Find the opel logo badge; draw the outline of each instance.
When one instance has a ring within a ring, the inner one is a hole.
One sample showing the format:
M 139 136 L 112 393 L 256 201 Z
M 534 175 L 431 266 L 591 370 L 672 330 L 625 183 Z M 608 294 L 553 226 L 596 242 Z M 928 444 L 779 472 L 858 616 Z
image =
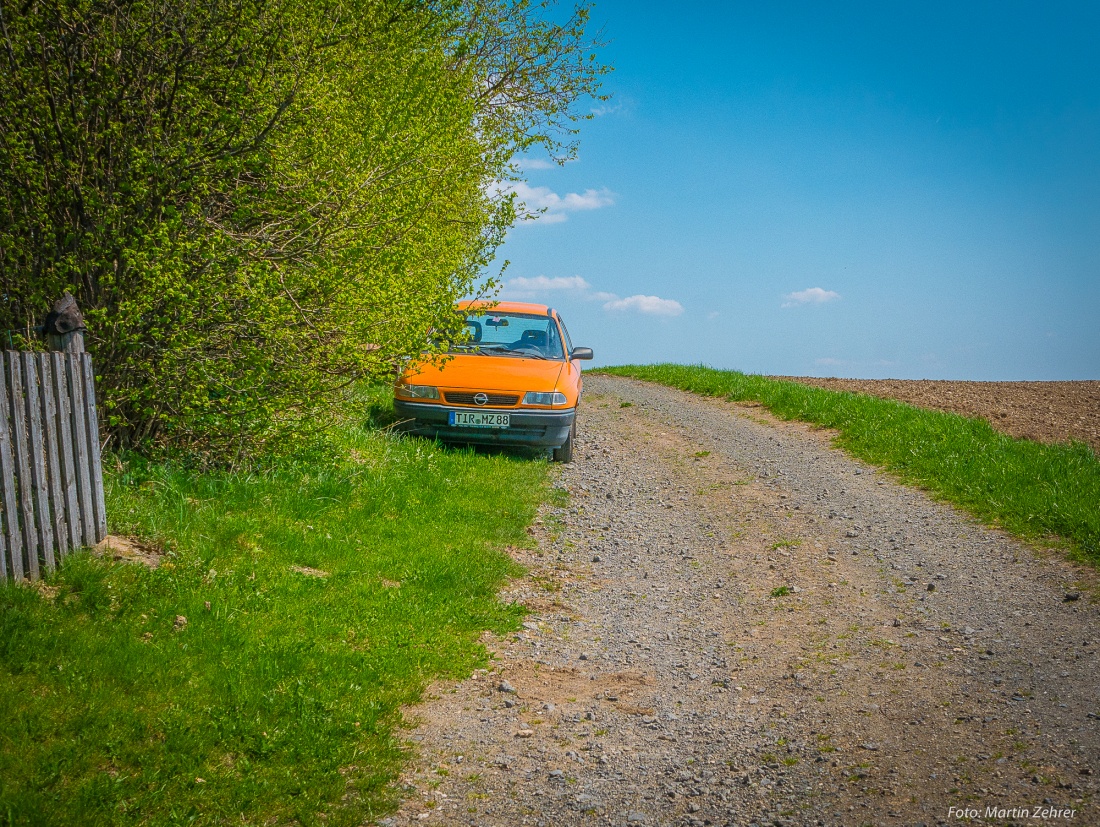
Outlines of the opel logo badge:
M 474 395 L 473 400 L 476 404 L 480 406 L 485 405 L 488 401 L 488 396 L 484 392 L 480 392 Z

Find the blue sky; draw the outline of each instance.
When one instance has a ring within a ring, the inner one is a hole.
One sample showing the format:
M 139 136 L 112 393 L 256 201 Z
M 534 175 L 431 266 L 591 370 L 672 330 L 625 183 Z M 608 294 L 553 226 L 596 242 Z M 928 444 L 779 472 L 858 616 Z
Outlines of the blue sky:
M 560 168 L 530 157 L 520 195 L 548 212 L 511 230 L 498 258 L 510 260 L 503 296 L 550 302 L 565 316 L 575 343 L 594 347 L 598 364 L 665 361 L 696 362 L 757 373 L 830 376 L 1003 380 L 1100 379 L 1100 47 L 1100 3 L 655 3 L 600 1 L 593 15 L 610 42 L 602 56 L 616 68 L 604 87 L 615 96 L 582 126 L 579 159 Z

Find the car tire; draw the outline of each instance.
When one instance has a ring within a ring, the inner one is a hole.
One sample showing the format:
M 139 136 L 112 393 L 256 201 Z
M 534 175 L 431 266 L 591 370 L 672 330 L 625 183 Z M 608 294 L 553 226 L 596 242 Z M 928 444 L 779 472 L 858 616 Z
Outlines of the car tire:
M 569 463 L 573 462 L 573 453 L 574 441 L 576 433 L 576 420 L 574 419 L 570 429 L 569 435 L 566 441 L 562 446 L 553 449 L 552 456 L 554 462 Z

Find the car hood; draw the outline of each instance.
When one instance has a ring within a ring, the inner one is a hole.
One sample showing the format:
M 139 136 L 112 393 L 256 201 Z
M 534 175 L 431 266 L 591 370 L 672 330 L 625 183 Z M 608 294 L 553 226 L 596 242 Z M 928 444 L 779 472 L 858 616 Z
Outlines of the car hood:
M 411 363 L 402 374 L 401 381 L 410 384 L 419 384 L 453 388 L 465 388 L 491 391 L 534 391 L 545 392 L 555 390 L 560 374 L 566 363 L 562 361 L 542 360 L 503 356 L 489 356 L 470 354 L 456 354 L 441 366 L 425 363 Z

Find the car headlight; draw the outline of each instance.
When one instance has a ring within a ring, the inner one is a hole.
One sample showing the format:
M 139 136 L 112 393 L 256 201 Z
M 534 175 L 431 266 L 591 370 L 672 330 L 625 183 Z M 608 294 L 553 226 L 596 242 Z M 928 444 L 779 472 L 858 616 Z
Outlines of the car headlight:
M 395 393 L 398 397 L 413 399 L 439 399 L 439 393 L 437 388 L 433 386 L 419 385 L 411 385 L 402 383 L 397 385 Z
M 567 397 L 562 392 L 532 392 L 526 393 L 523 399 L 523 404 L 528 405 L 541 405 L 545 406 L 562 405 L 567 404 Z

